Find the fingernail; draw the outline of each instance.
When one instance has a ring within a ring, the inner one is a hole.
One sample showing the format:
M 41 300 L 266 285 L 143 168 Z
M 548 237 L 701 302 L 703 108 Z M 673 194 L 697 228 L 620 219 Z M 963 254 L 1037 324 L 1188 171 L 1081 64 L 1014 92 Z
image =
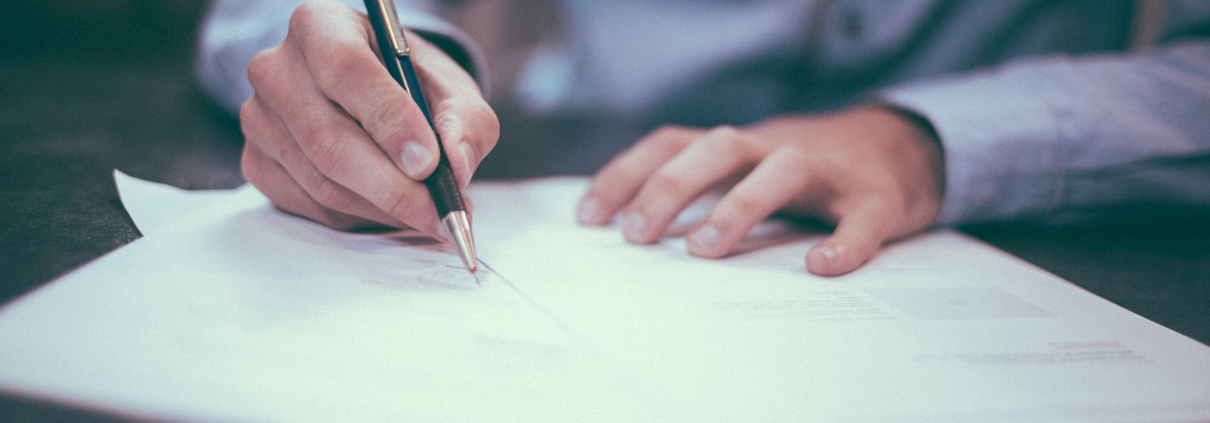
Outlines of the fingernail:
M 696 245 L 703 253 L 712 253 L 720 234 L 718 230 L 711 225 L 706 225 L 699 229 L 690 236 L 690 241 Z
M 582 223 L 595 224 L 597 220 L 600 209 L 600 205 L 598 201 L 590 197 L 581 201 L 580 207 L 578 213 L 578 218 Z
M 451 237 L 446 225 L 442 224 L 439 224 L 437 228 L 438 235 L 439 235 L 447 240 L 451 239 Z
M 622 227 L 623 232 L 630 240 L 638 240 L 642 239 L 643 232 L 646 224 L 645 217 L 638 213 L 629 213 L 623 218 Z
M 464 164 L 464 176 L 463 180 L 469 183 L 478 162 L 478 156 L 477 151 L 474 146 L 467 142 L 463 142 L 459 147 L 463 156 Z
M 418 179 L 422 172 L 430 165 L 433 160 L 433 155 L 428 149 L 415 142 L 406 142 L 402 148 L 401 161 L 405 173 L 414 179 Z
M 830 264 L 835 262 L 837 254 L 833 248 L 826 246 L 820 247 L 817 251 L 825 257 Z

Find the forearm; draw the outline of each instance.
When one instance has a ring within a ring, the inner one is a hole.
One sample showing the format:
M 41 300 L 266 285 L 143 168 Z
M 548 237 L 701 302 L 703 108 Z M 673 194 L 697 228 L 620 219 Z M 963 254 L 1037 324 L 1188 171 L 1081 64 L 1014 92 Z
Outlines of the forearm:
M 1210 138 L 1210 52 L 1210 43 L 1202 42 L 1166 47 L 1148 55 L 1037 59 L 1010 64 L 994 70 L 892 89 L 881 94 L 884 102 L 925 116 L 940 137 L 946 161 L 946 190 L 937 223 L 950 224 L 1011 220 L 1028 220 L 1056 223 L 1085 218 L 1109 207 L 1134 204 L 1181 206 L 1210 204 Z

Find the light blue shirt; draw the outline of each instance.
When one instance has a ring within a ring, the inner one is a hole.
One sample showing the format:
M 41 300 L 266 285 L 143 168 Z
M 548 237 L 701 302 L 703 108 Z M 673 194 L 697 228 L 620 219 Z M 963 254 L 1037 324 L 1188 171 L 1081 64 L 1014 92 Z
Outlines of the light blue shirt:
M 1135 2 L 1119 0 L 978 0 L 955 2 L 936 0 L 561 0 L 564 31 L 556 42 L 539 51 L 524 74 L 519 93 L 537 113 L 599 115 L 646 122 L 675 122 L 700 125 L 749 123 L 775 114 L 831 110 L 861 102 L 880 102 L 913 111 L 928 119 L 940 137 L 946 160 L 946 187 L 938 224 L 1020 220 L 1061 224 L 1094 218 L 1117 206 L 1210 207 L 1210 2 L 1202 0 L 1168 1 L 1158 45 L 1146 52 L 1129 52 Z M 283 41 L 290 13 L 302 0 L 217 0 L 203 30 L 198 66 L 203 85 L 232 110 L 252 93 L 245 70 L 252 54 Z M 440 44 L 485 84 L 483 58 L 468 36 L 440 19 L 441 2 L 396 0 L 407 25 Z M 361 11 L 362 2 L 343 0 Z

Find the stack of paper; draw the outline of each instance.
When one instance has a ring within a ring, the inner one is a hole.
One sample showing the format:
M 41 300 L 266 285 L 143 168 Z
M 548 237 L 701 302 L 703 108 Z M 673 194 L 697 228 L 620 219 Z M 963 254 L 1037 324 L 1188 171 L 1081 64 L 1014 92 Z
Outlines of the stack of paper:
M 840 278 L 819 278 L 806 273 L 801 258 L 818 237 L 770 223 L 756 232 L 742 253 L 717 262 L 688 257 L 679 238 L 648 247 L 628 245 L 615 230 L 576 226 L 571 211 L 587 180 L 564 178 L 473 186 L 468 192 L 476 202 L 475 231 L 484 268 L 477 283 L 445 246 L 406 233 L 346 234 L 276 211 L 256 190 L 241 190 L 179 220 L 162 216 L 160 228 L 141 228 L 147 236 L 0 309 L 0 387 L 5 391 L 140 416 L 187 420 L 368 421 L 1185 421 L 1210 419 L 1210 348 L 1148 321 L 1019 260 L 955 232 L 932 232 L 888 247 L 864 268 Z M 181 193 L 138 205 L 127 197 L 150 188 L 128 183 L 121 192 L 137 223 Z

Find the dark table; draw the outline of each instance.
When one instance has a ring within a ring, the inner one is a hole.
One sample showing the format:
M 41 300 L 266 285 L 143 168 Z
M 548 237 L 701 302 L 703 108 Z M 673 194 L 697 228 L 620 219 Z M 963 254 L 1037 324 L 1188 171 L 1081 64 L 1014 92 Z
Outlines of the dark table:
M 39 2 L 7 2 L 0 13 L 0 130 L 0 302 L 7 303 L 69 271 L 141 237 L 117 198 L 110 172 L 116 167 L 134 176 L 191 189 L 233 188 L 244 182 L 237 166 L 242 140 L 237 121 L 209 101 L 196 89 L 192 75 L 193 32 L 202 10 L 202 1 L 157 2 L 116 0 L 104 8 L 88 2 L 62 0 L 58 12 Z M 1142 209 L 1122 211 L 1123 218 L 1095 226 L 1056 229 L 1017 225 L 990 225 L 963 230 L 1147 318 L 1204 343 L 1210 343 L 1210 224 L 1204 210 Z M 500 149 L 484 163 L 478 176 L 521 177 L 564 172 L 600 164 L 543 161 L 538 146 L 550 140 L 590 137 L 630 139 L 640 131 L 574 121 L 529 122 L 505 106 L 500 109 L 503 130 Z M 123 421 L 129 418 L 0 394 L 0 421 Z M 516 166 L 534 159 L 550 164 L 544 167 Z M 602 143 L 602 149 L 616 149 L 617 143 Z M 70 29 L 76 31 L 71 38 L 60 37 Z

